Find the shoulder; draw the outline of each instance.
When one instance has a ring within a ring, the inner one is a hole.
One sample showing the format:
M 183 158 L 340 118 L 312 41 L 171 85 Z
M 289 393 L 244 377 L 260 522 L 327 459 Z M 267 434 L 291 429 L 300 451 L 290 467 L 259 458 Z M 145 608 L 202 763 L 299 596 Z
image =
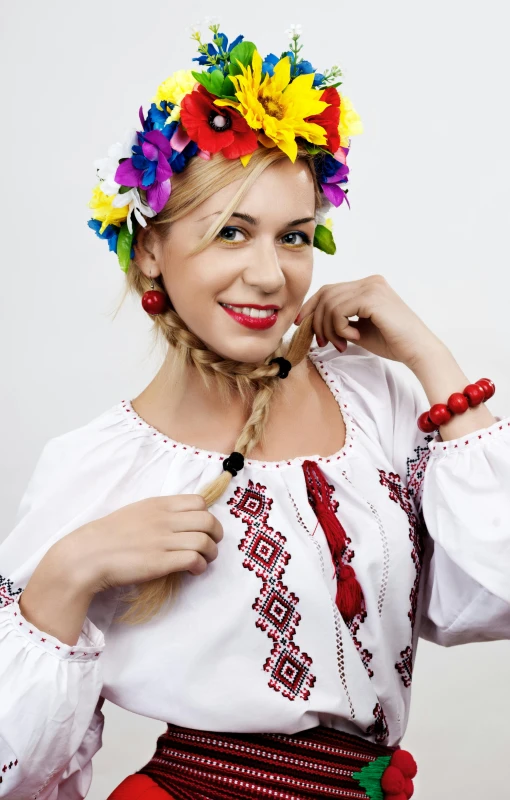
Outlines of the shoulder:
M 66 497 L 66 491 L 81 494 L 84 500 L 90 491 L 97 491 L 98 483 L 105 487 L 126 475 L 127 470 L 138 460 L 136 453 L 142 448 L 145 440 L 124 418 L 122 401 L 85 421 L 81 425 L 52 437 L 45 442 L 36 461 L 18 512 L 18 518 L 26 512 L 27 508 L 57 494 Z
M 343 393 L 355 408 L 362 408 L 373 413 L 389 408 L 395 411 L 404 404 L 413 406 L 426 404 L 426 399 L 421 386 L 415 377 L 404 365 L 376 355 L 353 343 L 349 343 L 347 348 L 342 354 L 329 342 L 325 348 L 314 351 L 312 357 L 337 377 Z
M 326 347 L 314 352 L 313 359 L 318 361 L 324 377 L 330 372 L 336 377 L 341 405 L 358 429 L 363 431 L 371 441 L 378 441 L 390 459 L 398 461 L 400 451 L 406 453 L 414 448 L 416 438 L 423 437 L 417 426 L 417 420 L 420 414 L 429 408 L 426 394 L 415 375 L 404 365 L 376 355 L 355 344 L 350 343 L 344 352 L 340 354 L 330 342 Z

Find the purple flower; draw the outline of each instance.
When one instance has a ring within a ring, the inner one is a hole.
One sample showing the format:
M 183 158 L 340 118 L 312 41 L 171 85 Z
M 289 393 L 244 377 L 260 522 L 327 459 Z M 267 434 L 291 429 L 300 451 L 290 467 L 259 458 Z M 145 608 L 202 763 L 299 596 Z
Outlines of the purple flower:
M 132 147 L 133 156 L 121 162 L 115 173 L 115 181 L 121 185 L 131 187 L 137 187 L 146 191 L 147 203 L 156 214 L 160 212 L 169 198 L 171 191 L 170 177 L 173 173 L 169 161 L 172 155 L 172 149 L 168 140 L 160 130 L 152 130 L 147 132 L 138 132 L 137 135 L 139 144 Z
M 330 155 L 325 155 L 327 156 L 316 162 L 316 166 L 319 182 L 326 197 L 334 206 L 339 207 L 344 200 L 350 205 L 347 199 L 346 192 L 339 184 L 346 184 L 348 179 L 349 169 L 347 165 L 341 162 L 336 160 Z

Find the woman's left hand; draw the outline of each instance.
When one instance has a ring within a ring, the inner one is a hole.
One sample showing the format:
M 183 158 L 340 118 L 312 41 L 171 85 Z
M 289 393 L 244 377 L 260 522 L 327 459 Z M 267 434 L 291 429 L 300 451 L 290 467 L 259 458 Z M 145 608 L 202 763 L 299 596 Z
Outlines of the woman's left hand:
M 304 303 L 296 319 L 296 324 L 313 312 L 313 327 L 319 346 L 324 346 L 328 340 L 341 352 L 346 349 L 348 340 L 379 356 L 403 363 L 412 370 L 424 359 L 429 357 L 431 351 L 447 348 L 391 287 L 383 276 L 376 274 L 359 280 L 325 285 Z M 358 316 L 359 320 L 349 320 L 350 316 Z

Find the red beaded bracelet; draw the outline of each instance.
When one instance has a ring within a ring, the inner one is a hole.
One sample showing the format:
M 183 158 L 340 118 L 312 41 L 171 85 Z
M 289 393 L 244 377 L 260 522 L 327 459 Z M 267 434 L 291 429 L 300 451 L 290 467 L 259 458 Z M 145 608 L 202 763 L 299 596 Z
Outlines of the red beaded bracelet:
M 419 429 L 424 432 L 429 433 L 438 429 L 440 425 L 444 424 L 450 420 L 453 414 L 459 414 L 463 413 L 470 407 L 476 406 L 492 397 L 495 392 L 495 385 L 490 379 L 482 378 L 475 383 L 467 385 L 462 393 L 458 392 L 452 394 L 448 399 L 447 404 L 434 404 L 429 411 L 420 415 L 417 422 Z

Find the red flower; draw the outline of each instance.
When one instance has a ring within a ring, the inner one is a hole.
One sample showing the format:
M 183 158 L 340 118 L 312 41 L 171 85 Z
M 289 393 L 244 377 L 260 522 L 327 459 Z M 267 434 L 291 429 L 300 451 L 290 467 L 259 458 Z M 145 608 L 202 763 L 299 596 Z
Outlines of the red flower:
M 215 153 L 221 151 L 226 158 L 233 159 L 246 155 L 255 151 L 258 146 L 257 136 L 239 113 L 232 109 L 214 105 L 215 96 L 210 93 L 199 83 L 194 90 L 183 98 L 181 105 L 181 120 L 190 138 L 197 143 L 200 149 Z
M 336 88 L 327 86 L 320 98 L 321 101 L 326 102 L 330 104 L 320 114 L 307 117 L 305 121 L 317 124 L 323 127 L 326 132 L 328 150 L 333 154 L 339 149 L 340 143 L 339 131 L 338 131 L 340 115 L 340 96 Z

